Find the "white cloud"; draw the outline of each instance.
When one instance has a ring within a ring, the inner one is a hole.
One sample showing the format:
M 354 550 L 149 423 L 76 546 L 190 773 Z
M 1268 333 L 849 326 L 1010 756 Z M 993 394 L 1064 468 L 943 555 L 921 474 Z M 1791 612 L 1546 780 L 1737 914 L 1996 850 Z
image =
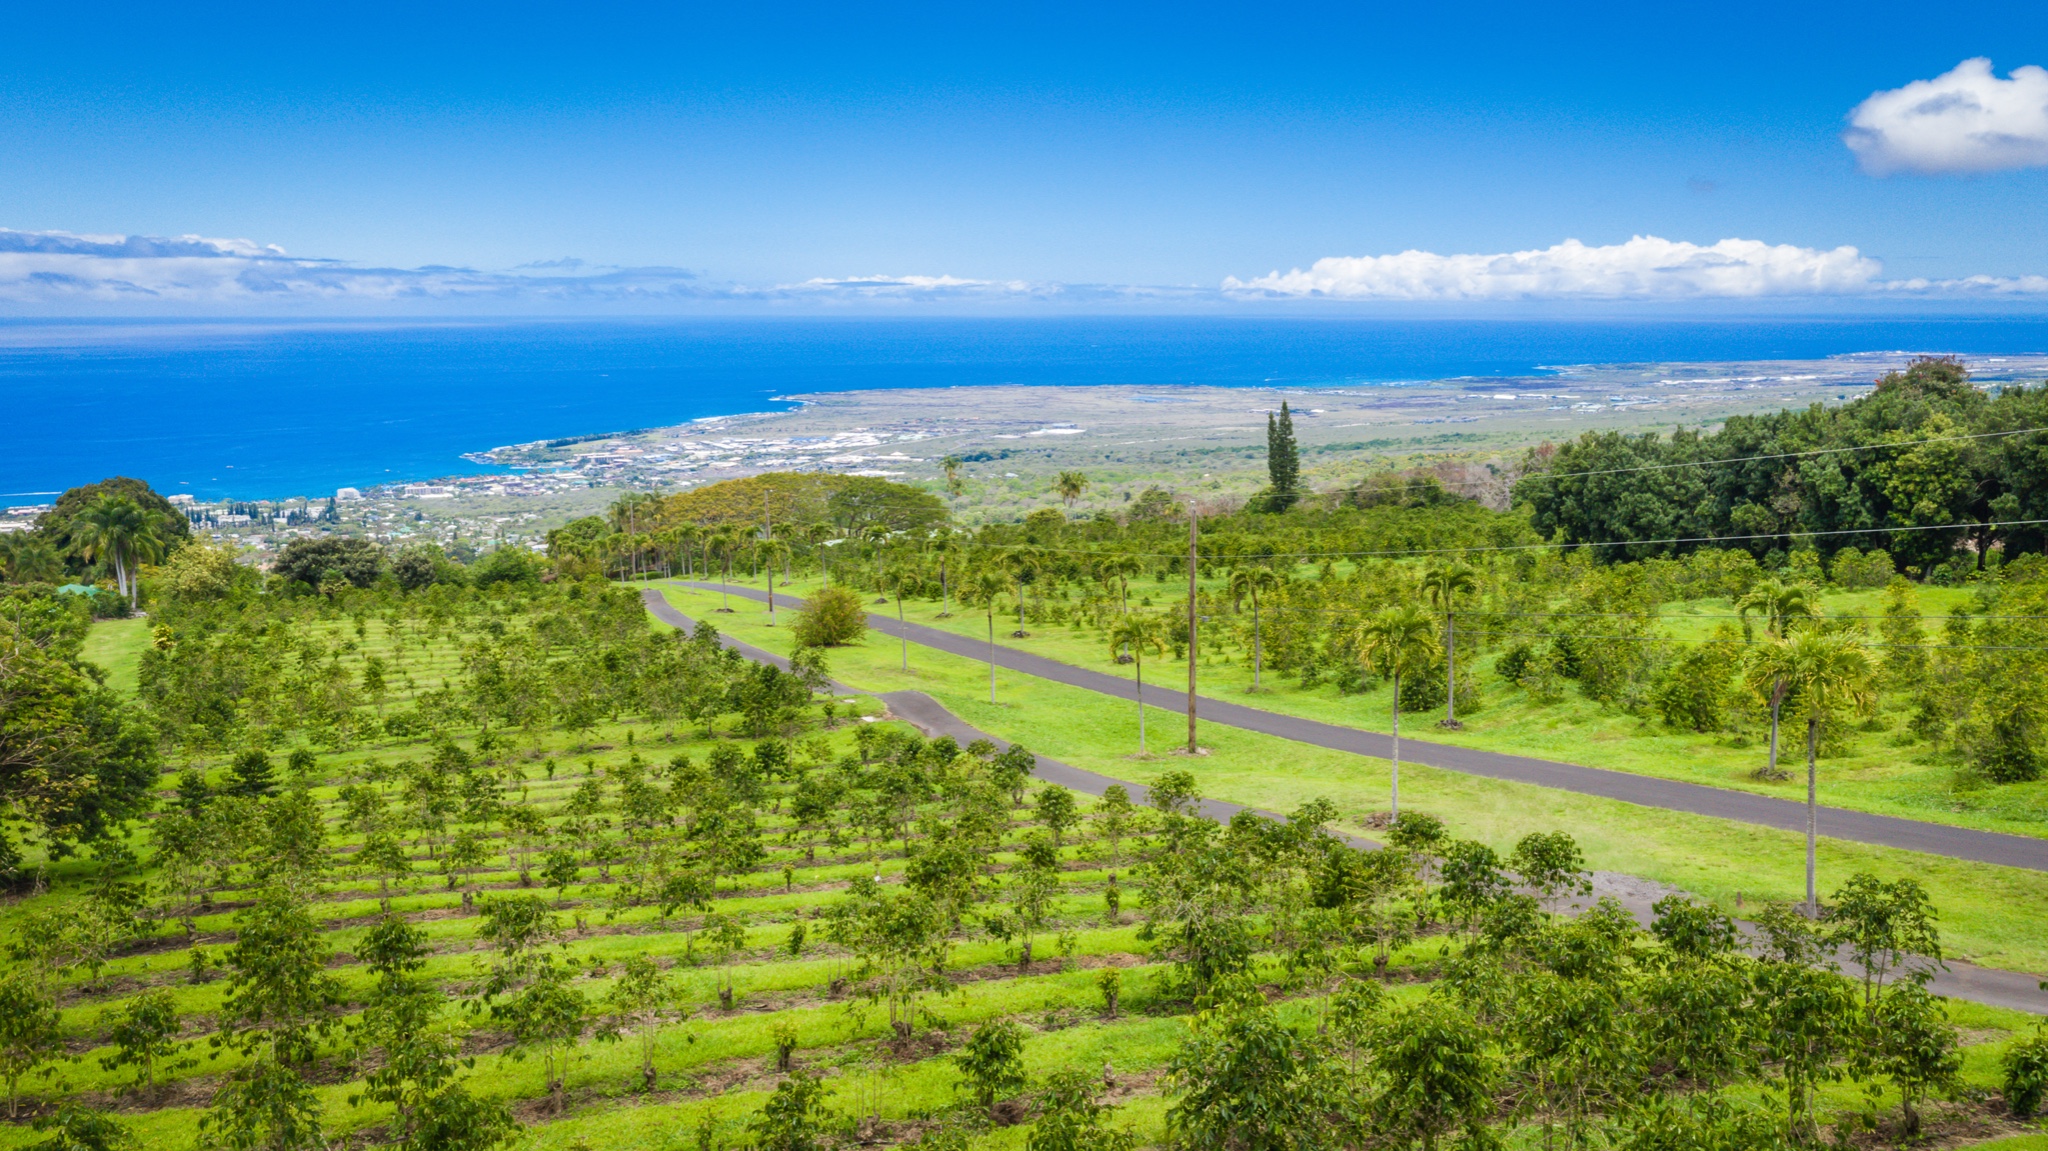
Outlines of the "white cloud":
M 946 275 L 859 275 L 771 285 L 711 284 L 689 270 L 666 267 L 602 267 L 569 257 L 528 263 L 504 272 L 445 267 L 395 268 L 363 267 L 339 260 L 292 257 L 276 246 L 238 239 L 97 235 L 0 229 L 0 302 L 53 309 L 110 308 L 125 310 L 291 310 L 452 305 L 540 307 L 585 305 L 660 306 L 700 302 L 755 304 L 907 304 L 931 302 L 995 303 L 1042 300 L 1078 303 L 1185 295 L 1185 290 L 975 279 Z
M 1730 238 L 1707 246 L 1646 236 L 1596 248 L 1571 239 L 1546 249 L 1499 254 L 1440 255 L 1416 250 L 1376 257 L 1329 257 L 1301 269 L 1243 280 L 1231 276 L 1217 289 L 967 278 L 950 275 L 855 275 L 764 285 L 711 282 L 681 268 L 595 266 L 569 257 L 498 271 L 446 267 L 384 268 L 288 255 L 280 248 L 240 239 L 98 235 L 0 230 L 0 306 L 50 313 L 279 314 L 585 310 L 664 312 L 708 307 L 745 309 L 864 308 L 1052 309 L 1209 308 L 1255 301 L 1313 298 L 1360 301 L 1659 300 L 1899 296 L 2000 298 L 2048 295 L 2048 276 L 1884 280 L 1880 263 L 1847 246 L 1824 250 Z
M 1824 250 L 1730 238 L 1708 246 L 1639 235 L 1621 245 L 1589 246 L 1572 239 L 1545 249 L 1509 253 L 1444 255 L 1416 250 L 1381 256 L 1322 258 L 1307 270 L 1277 271 L 1250 280 L 1226 279 L 1222 290 L 1236 296 L 1321 297 L 1362 300 L 1692 299 L 1859 294 L 1879 289 L 1880 263 L 1847 246 Z
M 47 306 L 256 308 L 334 304 L 395 304 L 409 301 L 514 300 L 557 302 L 692 298 L 706 294 L 693 272 L 671 268 L 599 268 L 584 272 L 578 262 L 552 262 L 579 274 L 521 274 L 443 267 L 404 269 L 359 267 L 342 261 L 290 257 L 279 247 L 238 239 L 93 235 L 0 229 L 0 302 Z
M 2003 80 L 1996 77 L 1989 58 L 1967 59 L 1945 75 L 1873 94 L 1849 113 L 1850 126 L 1844 137 L 1866 171 L 1878 175 L 1904 171 L 1927 173 L 1977 173 L 2048 165 L 2048 71 L 2038 66 L 2019 67 Z
M 1065 286 L 1056 284 L 1035 284 L 1024 281 L 997 281 L 963 278 L 947 275 L 870 275 L 834 278 L 819 277 L 760 291 L 762 297 L 803 298 L 824 296 L 849 299 L 878 300 L 1027 298 L 1057 295 Z

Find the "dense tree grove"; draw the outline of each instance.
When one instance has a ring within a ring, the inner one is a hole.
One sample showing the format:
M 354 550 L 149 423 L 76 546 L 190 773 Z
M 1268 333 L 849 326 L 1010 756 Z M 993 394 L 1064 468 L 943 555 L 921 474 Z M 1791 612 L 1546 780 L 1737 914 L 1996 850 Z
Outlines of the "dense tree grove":
M 161 755 L 143 714 L 102 683 L 102 673 L 78 655 L 90 618 L 88 605 L 78 597 L 56 597 L 19 590 L 0 596 L 0 803 L 17 828 L 41 838 L 47 854 L 64 855 L 85 843 L 103 843 L 124 823 L 145 811 L 149 789 L 157 783 Z M 0 826 L 0 873 L 15 877 L 23 866 L 21 846 Z
M 1933 576 L 1960 568 L 1982 568 L 1993 552 L 2039 554 L 2048 542 L 2048 421 L 2048 388 L 2011 387 L 1991 396 L 1972 386 L 1958 363 L 1926 359 L 1884 377 L 1871 393 L 1840 406 L 1731 419 L 1715 434 L 1590 433 L 1559 448 L 1516 486 L 1515 499 L 1529 508 L 1533 525 L 1556 543 L 1619 545 L 1597 549 L 1604 557 L 1635 558 L 1681 554 L 1726 537 L 1761 559 L 1809 533 L 1825 559 L 1841 549 L 1886 550 L 1907 574 Z

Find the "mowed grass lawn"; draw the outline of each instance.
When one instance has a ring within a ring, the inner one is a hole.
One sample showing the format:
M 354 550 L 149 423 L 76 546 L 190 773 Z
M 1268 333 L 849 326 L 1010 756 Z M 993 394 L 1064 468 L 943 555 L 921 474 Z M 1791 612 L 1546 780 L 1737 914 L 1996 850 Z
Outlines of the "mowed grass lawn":
M 1403 715 L 1403 734 L 1439 742 L 1804 800 L 1803 770 L 1775 783 L 1754 775 L 1767 761 L 1767 727 L 1749 720 L 1740 732 L 1703 734 L 1674 730 L 1654 718 L 1638 717 L 1586 700 L 1569 684 L 1560 702 L 1542 705 L 1491 671 L 1499 649 L 1482 654 L 1460 649 L 1480 670 L 1482 708 L 1461 712 L 1462 732 L 1438 728 L 1441 711 Z M 1904 733 L 1907 703 L 1895 693 L 1887 695 L 1877 717 L 1884 731 L 1850 733 L 1846 751 L 1819 762 L 1821 803 L 1882 814 L 2048 839 L 2048 781 L 2000 786 L 1975 786 Z M 1391 730 L 1391 687 L 1348 695 L 1329 682 L 1304 689 L 1293 676 L 1266 671 L 1256 695 L 1249 651 L 1204 656 L 1200 674 L 1202 693 L 1285 714 L 1379 732 Z M 1018 624 L 1013 604 L 995 619 L 996 643 L 1089 669 L 1128 678 L 1132 668 L 1116 664 L 1106 638 L 1092 627 L 1046 622 L 1029 624 L 1025 638 L 1011 638 Z M 1735 608 L 1725 599 L 1666 604 L 1663 631 L 1688 643 L 1705 639 Z M 984 611 L 952 601 L 953 615 L 943 616 L 940 602 L 905 600 L 903 618 L 986 642 L 989 626 Z M 1965 589 L 1921 588 L 1921 606 L 1931 643 L 1939 640 L 1942 615 L 1971 598 Z M 1878 615 L 1880 592 L 1828 594 L 1825 609 L 1834 616 Z M 1146 596 L 1159 605 L 1185 595 L 1185 582 L 1139 580 L 1130 588 L 1134 607 Z M 1186 663 L 1169 655 L 1147 661 L 1147 682 L 1186 684 Z M 799 597 L 820 585 L 816 577 L 791 582 L 785 593 Z M 1788 735 L 1780 760 L 1799 759 L 1799 739 Z M 898 606 L 871 603 L 871 610 L 894 618 Z M 1204 581 L 1205 590 L 1220 591 L 1222 585 Z
M 152 629 L 150 621 L 144 617 L 115 620 L 103 620 L 93 623 L 83 643 L 80 657 L 107 672 L 107 686 L 126 695 L 132 695 L 138 690 L 138 675 L 141 656 L 151 643 Z
M 871 632 L 863 643 L 830 652 L 834 677 L 868 691 L 921 690 L 973 725 L 1065 762 L 1118 778 L 1142 781 L 1167 770 L 1188 769 L 1212 797 L 1285 812 L 1318 795 L 1337 803 L 1345 829 L 1364 834 L 1363 817 L 1388 808 L 1389 763 L 1204 722 L 1199 741 L 1211 754 L 1192 758 L 1171 754 L 1136 757 L 1136 705 L 1018 673 L 997 670 L 997 704 L 989 704 L 987 664 L 911 644 L 909 672 L 902 671 L 898 640 Z M 1804 897 L 1804 837 L 1793 833 L 1405 764 L 1402 769 L 1403 806 L 1441 816 L 1462 837 L 1482 840 L 1503 851 L 1531 831 L 1566 830 L 1578 840 L 1591 866 L 1673 884 L 1734 913 L 1764 901 L 1790 901 Z M 2048 973 L 2048 874 L 1824 839 L 1818 854 L 1823 894 L 1859 871 L 1920 880 L 1938 906 L 1949 956 L 1988 966 Z M 763 604 L 733 597 L 731 614 L 718 614 L 719 594 L 663 584 L 660 590 L 676 608 L 746 642 L 783 654 L 792 646 L 787 612 L 771 627 Z M 1155 753 L 1169 748 L 1185 730 L 1185 717 L 1154 708 L 1146 721 Z M 1162 683 L 1185 666 L 1160 663 Z

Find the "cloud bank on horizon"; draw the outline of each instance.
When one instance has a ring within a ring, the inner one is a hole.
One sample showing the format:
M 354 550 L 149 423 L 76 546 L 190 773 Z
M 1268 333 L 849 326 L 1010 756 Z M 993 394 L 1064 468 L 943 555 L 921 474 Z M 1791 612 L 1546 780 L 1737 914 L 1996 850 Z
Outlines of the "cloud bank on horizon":
M 887 308 L 929 304 L 1181 305 L 1306 299 L 1403 302 L 1752 300 L 1818 298 L 2048 298 L 2048 276 L 1885 279 L 1881 263 L 1850 246 L 1822 249 L 1733 238 L 1706 245 L 1642 235 L 1608 246 L 1569 239 L 1548 248 L 1505 253 L 1442 255 L 1417 249 L 1382 256 L 1324 257 L 1308 267 L 1243 279 L 1230 275 L 1216 289 L 979 279 L 945 275 L 817 277 L 788 284 L 752 285 L 711 282 L 692 270 L 669 267 L 591 267 L 572 259 L 544 261 L 501 272 L 430 265 L 417 268 L 362 267 L 340 260 L 291 256 L 275 245 L 188 235 L 174 238 L 0 229 L 0 303 L 54 310 L 145 312 L 157 310 L 302 311 L 336 308 L 489 305 L 517 308 L 600 306 L 672 308 L 733 303 Z
M 1348 300 L 1454 301 L 1525 300 L 1659 300 L 1885 296 L 1902 294 L 2015 296 L 2048 293 L 2048 276 L 1885 280 L 1880 263 L 1848 245 L 1826 250 L 1729 238 L 1707 246 L 1640 235 L 1620 244 L 1591 246 L 1574 239 L 1543 249 L 1507 253 L 1441 255 L 1416 249 L 1384 256 L 1324 257 L 1305 270 L 1277 271 L 1248 280 L 1226 278 L 1223 291 L 1241 297 L 1323 297 Z
M 1976 174 L 2048 165 L 2048 69 L 2032 65 L 2015 68 L 2006 79 L 1998 79 L 1988 58 L 1968 58 L 1941 76 L 1874 93 L 1851 111 L 1845 141 L 1868 173 Z

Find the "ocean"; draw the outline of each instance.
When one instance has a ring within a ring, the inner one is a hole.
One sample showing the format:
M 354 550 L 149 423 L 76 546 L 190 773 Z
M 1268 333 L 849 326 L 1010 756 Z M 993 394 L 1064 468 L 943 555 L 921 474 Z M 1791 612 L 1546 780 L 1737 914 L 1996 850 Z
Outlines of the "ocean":
M 700 417 L 783 408 L 774 397 L 801 392 L 997 384 L 1092 385 L 1351 386 L 1458 377 L 1526 376 L 1568 364 L 1816 358 L 1845 353 L 1898 350 L 1994 354 L 2048 352 L 2048 319 L 1803 319 L 1672 321 L 1241 319 L 1175 317 L 1075 319 L 796 319 L 555 322 L 262 323 L 0 322 L 0 502 L 29 503 L 73 485 L 119 474 L 141 477 L 166 493 L 253 498 L 331 494 L 335 488 L 485 471 L 460 455 L 509 443 L 680 423 Z

